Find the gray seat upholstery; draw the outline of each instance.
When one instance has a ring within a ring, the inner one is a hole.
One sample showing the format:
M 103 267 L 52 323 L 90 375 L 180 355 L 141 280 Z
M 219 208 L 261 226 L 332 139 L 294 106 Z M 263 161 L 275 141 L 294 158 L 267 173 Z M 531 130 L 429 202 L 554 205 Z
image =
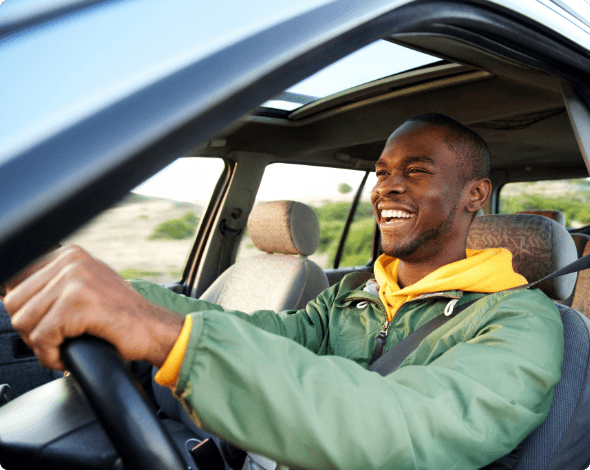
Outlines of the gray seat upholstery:
M 556 302 L 561 315 L 564 328 L 564 358 L 561 381 L 556 386 L 551 410 L 545 422 L 529 435 L 524 442 L 522 456 L 515 470 L 556 470 L 560 469 L 579 470 L 586 469 L 590 463 L 590 434 L 588 430 L 590 423 L 590 321 L 578 311 Z M 576 246 L 564 226 L 545 217 L 534 215 L 517 214 L 476 217 L 470 231 L 467 244 L 468 248 L 504 247 L 512 251 L 514 269 L 531 281 L 537 280 L 577 259 Z M 540 288 L 552 298 L 564 299 L 570 296 L 576 279 L 561 278 L 539 284 Z
M 253 244 L 264 253 L 237 262 L 229 268 L 206 290 L 200 298 L 220 305 L 225 308 L 249 312 L 258 309 L 267 309 L 276 311 L 302 308 L 329 286 L 324 271 L 307 257 L 315 252 L 319 244 L 320 229 L 317 217 L 311 208 L 304 204 L 293 201 L 273 201 L 260 204 L 254 208 L 248 220 L 248 228 Z

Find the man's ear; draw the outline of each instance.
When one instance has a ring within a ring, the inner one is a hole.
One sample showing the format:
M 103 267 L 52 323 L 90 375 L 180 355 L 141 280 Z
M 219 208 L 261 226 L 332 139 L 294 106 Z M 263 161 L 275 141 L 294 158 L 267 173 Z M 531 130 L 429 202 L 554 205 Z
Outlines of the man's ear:
M 480 178 L 468 182 L 466 187 L 467 195 L 466 210 L 470 213 L 475 213 L 480 209 L 484 207 L 488 200 L 491 194 L 492 185 L 488 178 Z

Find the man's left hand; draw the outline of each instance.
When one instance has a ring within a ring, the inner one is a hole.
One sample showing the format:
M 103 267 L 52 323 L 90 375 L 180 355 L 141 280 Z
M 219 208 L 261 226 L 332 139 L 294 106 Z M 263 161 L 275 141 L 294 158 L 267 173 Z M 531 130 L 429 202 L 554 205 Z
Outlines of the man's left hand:
M 184 317 L 147 301 L 114 271 L 77 246 L 67 246 L 54 251 L 27 269 L 6 285 L 7 293 L 4 298 L 5 306 L 12 319 L 12 325 L 37 356 L 41 364 L 49 368 L 63 370 L 59 348 L 65 338 L 74 337 L 87 333 L 106 340 L 114 345 L 124 360 L 145 360 L 158 367 L 162 365 L 178 336 L 184 322 Z

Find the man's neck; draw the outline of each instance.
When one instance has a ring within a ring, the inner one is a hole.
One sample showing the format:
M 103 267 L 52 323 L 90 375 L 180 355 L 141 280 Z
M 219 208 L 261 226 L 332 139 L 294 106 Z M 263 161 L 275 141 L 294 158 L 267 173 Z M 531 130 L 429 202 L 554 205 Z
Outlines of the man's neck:
M 427 261 L 412 261 L 405 259 L 404 260 L 400 259 L 398 267 L 398 284 L 400 288 L 407 287 L 416 283 L 431 273 L 444 266 L 462 260 L 466 258 L 466 252 L 464 248 L 460 251 L 452 253 L 447 253 L 434 259 L 430 259 Z

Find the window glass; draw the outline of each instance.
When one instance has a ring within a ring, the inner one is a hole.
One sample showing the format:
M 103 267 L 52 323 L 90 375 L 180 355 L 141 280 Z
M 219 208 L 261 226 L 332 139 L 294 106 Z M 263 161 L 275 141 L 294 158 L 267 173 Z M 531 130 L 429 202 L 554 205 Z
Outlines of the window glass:
M 158 283 L 176 282 L 181 278 L 185 263 L 192 247 L 196 230 L 224 167 L 224 162 L 220 158 L 191 157 L 179 159 L 130 192 L 128 196 L 115 206 L 100 214 L 61 243 L 74 243 L 80 245 L 94 256 L 109 265 L 127 279 L 145 279 Z
M 500 193 L 499 202 L 499 213 L 513 213 L 538 210 L 557 210 L 564 213 L 567 227 L 578 228 L 590 224 L 590 179 L 576 179 L 531 182 L 510 183 L 503 186 Z
M 341 260 L 338 267 L 348 267 L 364 265 L 371 259 L 373 238 L 375 229 L 375 219 L 372 205 L 370 199 L 371 191 L 376 182 L 376 176 L 373 171 L 369 176 L 364 187 L 362 195 L 358 205 L 345 242 Z
M 315 210 L 320 222 L 320 242 L 318 251 L 309 257 L 324 269 L 333 267 L 336 254 L 353 200 L 364 176 L 365 171 L 290 164 L 271 164 L 266 169 L 257 196 L 255 204 L 265 201 L 280 200 L 294 200 L 307 204 Z M 355 221 L 349 232 L 350 244 L 340 266 L 364 265 L 370 259 L 374 226 L 366 222 L 368 212 L 367 203 L 369 199 L 370 189 L 374 183 L 374 175 L 371 175 L 373 183 L 367 182 Z M 242 259 L 260 254 L 246 232 L 242 238 L 236 259 Z M 359 248 L 359 243 L 366 239 L 370 240 L 367 245 Z

